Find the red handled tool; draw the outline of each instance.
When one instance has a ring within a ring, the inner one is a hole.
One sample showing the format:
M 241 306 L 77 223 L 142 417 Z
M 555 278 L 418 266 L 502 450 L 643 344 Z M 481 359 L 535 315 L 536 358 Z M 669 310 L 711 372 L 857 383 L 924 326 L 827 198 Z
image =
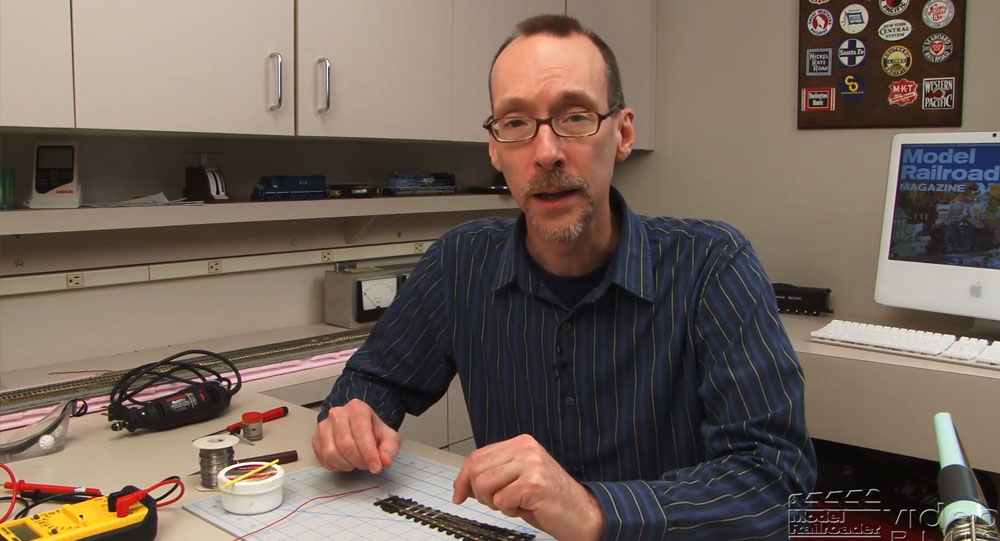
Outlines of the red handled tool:
M 47 495 L 66 494 L 83 494 L 95 496 L 102 496 L 101 490 L 94 488 L 90 488 L 69 486 L 45 484 L 33 483 L 26 482 L 22 480 L 17 480 L 17 489 L 19 493 L 32 492 L 36 492 Z M 5 482 L 2 486 L 6 489 L 11 489 L 14 485 L 10 482 Z
M 265 422 L 284 417 L 288 414 L 289 411 L 287 406 L 282 406 L 262 413 L 261 418 L 262 422 Z M 228 433 L 236 435 L 239 435 L 243 428 L 243 421 L 241 420 L 228 426 L 223 429 L 207 434 L 202 437 L 223 433 Z

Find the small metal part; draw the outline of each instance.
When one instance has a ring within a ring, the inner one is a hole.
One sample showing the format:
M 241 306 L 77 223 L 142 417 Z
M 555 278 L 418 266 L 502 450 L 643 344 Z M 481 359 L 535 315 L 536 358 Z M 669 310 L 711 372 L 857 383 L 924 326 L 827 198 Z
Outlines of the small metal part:
M 534 535 L 476 521 L 421 505 L 413 500 L 390 494 L 387 498 L 376 500 L 373 504 L 388 513 L 399 515 L 418 523 L 460 539 L 473 541 L 527 541 L 535 539 Z

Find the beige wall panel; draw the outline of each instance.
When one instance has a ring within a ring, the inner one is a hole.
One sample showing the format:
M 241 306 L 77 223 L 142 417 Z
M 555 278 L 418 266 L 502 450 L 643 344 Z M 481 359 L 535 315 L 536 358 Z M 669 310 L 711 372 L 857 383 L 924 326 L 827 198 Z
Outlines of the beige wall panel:
M 924 328 L 947 325 L 956 318 L 880 306 L 872 300 L 891 137 L 903 129 L 796 130 L 798 3 L 790 0 L 761 0 L 737 9 L 729 2 L 659 2 L 658 18 L 656 152 L 632 156 L 620 169 L 615 181 L 635 208 L 647 214 L 713 218 L 730 222 L 748 235 L 762 259 L 771 280 L 832 288 L 832 303 L 838 317 Z M 1000 16 L 1000 1 L 968 0 L 963 132 L 1000 129 L 1000 109 L 996 97 L 1000 82 L 1000 63 L 996 59 L 1000 38 L 994 27 Z

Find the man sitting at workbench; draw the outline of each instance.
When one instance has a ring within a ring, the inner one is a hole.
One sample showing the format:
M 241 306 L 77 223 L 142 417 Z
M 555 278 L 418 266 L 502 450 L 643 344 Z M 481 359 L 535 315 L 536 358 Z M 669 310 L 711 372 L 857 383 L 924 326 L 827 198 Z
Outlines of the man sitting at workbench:
M 770 284 L 748 241 L 734 228 L 719 222 L 646 217 L 635 214 L 611 183 L 615 163 L 626 158 L 632 150 L 634 110 L 625 105 L 615 56 L 601 39 L 568 16 L 537 16 L 522 22 L 494 59 L 490 79 L 492 114 L 486 121 L 491 162 L 504 176 L 522 212 L 518 219 L 487 219 L 467 223 L 446 233 L 429 249 L 364 344 L 353 356 L 324 404 L 312 445 L 321 464 L 333 470 L 365 469 L 377 473 L 390 466 L 400 447 L 397 430 L 406 412 L 418 415 L 443 396 L 456 372 L 461 382 L 477 445 L 454 481 L 454 502 L 470 497 L 562 539 L 700 539 L 787 538 L 787 501 L 792 493 L 809 491 L 815 479 L 815 459 L 804 420 L 802 371 L 780 322 Z

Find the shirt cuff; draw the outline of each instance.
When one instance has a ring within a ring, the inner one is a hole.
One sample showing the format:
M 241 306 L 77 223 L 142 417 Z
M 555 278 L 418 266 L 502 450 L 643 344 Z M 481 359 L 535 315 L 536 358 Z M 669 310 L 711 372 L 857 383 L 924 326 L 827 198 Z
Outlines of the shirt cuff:
M 595 495 L 606 517 L 607 526 L 602 540 L 659 540 L 665 537 L 667 529 L 667 518 L 650 484 L 640 480 L 617 482 L 587 482 L 581 483 Z

